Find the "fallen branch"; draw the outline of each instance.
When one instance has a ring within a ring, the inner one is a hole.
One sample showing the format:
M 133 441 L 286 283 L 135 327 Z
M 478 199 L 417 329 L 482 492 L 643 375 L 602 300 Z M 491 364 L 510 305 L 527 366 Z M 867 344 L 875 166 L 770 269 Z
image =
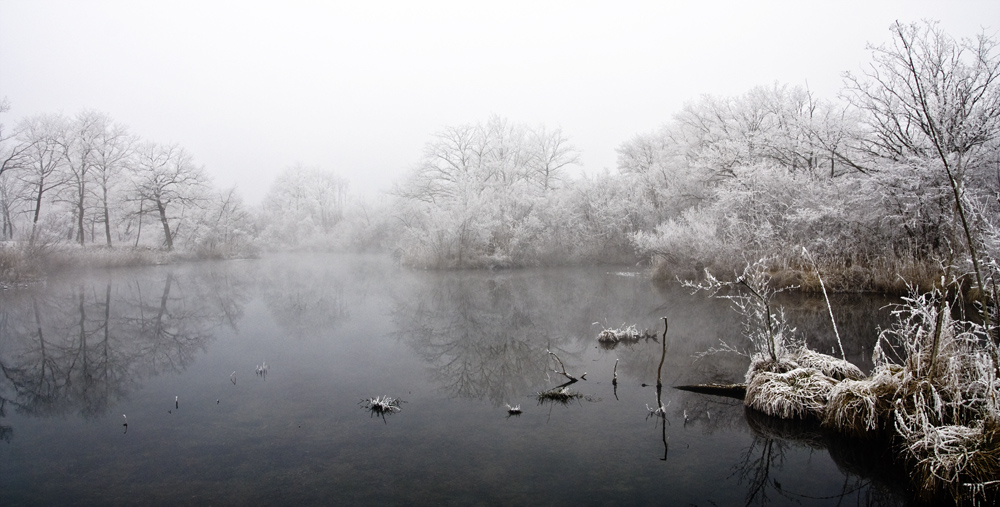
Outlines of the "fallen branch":
M 557 355 L 549 350 L 546 352 L 553 357 L 557 362 L 562 370 L 553 370 L 553 372 L 560 374 L 567 378 L 571 383 L 580 380 L 575 377 L 567 373 L 564 363 L 561 360 Z M 585 379 L 586 373 L 580 378 Z
M 722 396 L 740 399 L 745 399 L 747 384 L 718 384 L 710 383 L 708 384 L 701 384 L 674 386 L 675 389 L 704 394 Z

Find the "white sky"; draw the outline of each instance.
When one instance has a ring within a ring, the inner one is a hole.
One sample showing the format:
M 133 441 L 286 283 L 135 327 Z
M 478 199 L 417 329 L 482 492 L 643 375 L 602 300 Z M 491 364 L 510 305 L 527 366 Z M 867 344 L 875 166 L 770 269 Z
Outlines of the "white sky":
M 11 125 L 24 116 L 46 112 L 73 114 L 86 107 L 107 113 L 149 141 L 181 143 L 212 176 L 217 187 L 237 186 L 251 204 L 260 200 L 279 170 L 297 162 L 333 170 L 350 180 L 354 193 L 370 194 L 385 188 L 420 159 L 424 144 L 442 127 L 484 121 L 493 113 L 513 121 L 561 128 L 581 152 L 586 172 L 615 169 L 616 147 L 638 133 L 651 131 L 700 94 L 738 95 L 761 83 L 807 84 L 821 98 L 834 98 L 841 85 L 841 71 L 856 70 L 869 59 L 864 44 L 888 42 L 890 23 L 934 19 L 957 38 L 1000 31 L 1000 1 L 804 1 L 596 2 L 492 1 L 421 2 L 95 1 L 0 0 L 0 97 L 6 96 L 12 107 L 2 122 Z

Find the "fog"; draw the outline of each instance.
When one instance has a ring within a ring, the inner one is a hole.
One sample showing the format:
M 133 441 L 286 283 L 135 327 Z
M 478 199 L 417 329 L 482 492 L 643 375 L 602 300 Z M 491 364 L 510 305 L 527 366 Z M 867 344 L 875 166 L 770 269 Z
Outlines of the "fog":
M 775 82 L 807 87 L 819 96 L 833 98 L 841 87 L 841 71 L 856 70 L 868 60 L 865 43 L 885 41 L 890 23 L 936 19 L 954 37 L 975 36 L 987 21 L 1000 18 L 995 2 L 737 2 L 632 2 L 600 3 L 560 2 L 511 2 L 471 7 L 463 2 L 390 2 L 375 6 L 353 3 L 34 1 L 0 0 L 0 96 L 10 101 L 4 124 L 41 113 L 74 114 L 86 108 L 103 112 L 148 140 L 182 145 L 220 188 L 237 187 L 249 204 L 259 203 L 281 170 L 296 163 L 335 172 L 349 181 L 351 193 L 372 195 L 388 187 L 422 158 L 425 143 L 444 127 L 480 122 L 495 114 L 520 123 L 560 128 L 581 154 L 574 171 L 592 174 L 617 166 L 615 148 L 638 133 L 653 131 L 686 103 L 704 94 L 728 96 Z

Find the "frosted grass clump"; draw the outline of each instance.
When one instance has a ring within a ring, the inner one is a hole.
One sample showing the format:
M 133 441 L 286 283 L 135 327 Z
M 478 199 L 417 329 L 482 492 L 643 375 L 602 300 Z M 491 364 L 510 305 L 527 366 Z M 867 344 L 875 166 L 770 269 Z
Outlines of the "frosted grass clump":
M 788 419 L 803 419 L 811 417 L 822 418 L 828 395 L 837 381 L 812 368 L 798 368 L 782 373 L 763 371 L 756 374 L 748 384 L 745 400 L 746 406 L 772 416 Z
M 659 406 L 653 407 L 647 404 L 646 407 L 648 413 L 646 417 L 658 417 L 664 419 L 666 418 L 666 406 L 671 403 L 669 401 L 665 406 L 659 399 L 656 404 Z
M 857 437 L 869 436 L 873 432 L 889 429 L 892 424 L 893 400 L 901 385 L 901 369 L 883 365 L 876 368 L 871 377 L 859 380 L 843 380 L 834 387 L 829 394 L 826 409 L 822 423 L 825 427 L 834 429 L 846 434 Z
M 988 502 L 1000 492 L 1000 384 L 997 374 L 996 346 L 990 333 L 979 322 L 953 318 L 952 304 L 940 290 L 920 294 L 910 295 L 892 312 L 896 318 L 893 327 L 882 332 L 873 357 L 877 365 L 875 379 L 891 377 L 897 388 L 889 395 L 879 394 L 884 419 L 891 423 L 916 486 L 928 497 L 942 493 L 975 503 L 982 499 Z M 899 358 L 899 364 L 894 363 L 889 355 Z
M 777 360 L 772 360 L 765 355 L 757 354 L 752 357 L 750 366 L 747 371 L 745 378 L 747 385 L 760 373 L 786 373 L 801 367 L 787 355 L 781 357 Z
M 377 396 L 362 401 L 363 407 L 368 410 L 374 415 L 380 415 L 384 417 L 384 415 L 399 412 L 401 409 L 400 405 L 401 400 L 387 396 Z
M 616 344 L 620 342 L 636 342 L 642 339 L 655 337 L 656 336 L 648 331 L 640 332 L 635 325 L 623 326 L 620 328 L 605 329 L 600 332 L 597 337 L 598 342 L 605 344 Z
M 537 395 L 537 400 L 541 403 L 546 401 L 557 402 L 565 404 L 574 399 L 581 398 L 581 394 L 572 391 L 567 387 L 559 387 L 548 391 L 539 392 Z
M 895 424 L 897 432 L 904 437 L 905 454 L 912 466 L 911 475 L 924 492 L 934 492 L 942 486 L 955 496 L 971 496 L 975 502 L 979 496 L 987 500 L 996 493 L 1000 480 L 1000 422 L 996 417 L 973 421 L 971 425 L 959 424 L 936 425 L 932 422 L 933 414 L 926 410 L 917 409 L 912 411 L 897 410 Z M 921 394 L 914 394 L 913 405 L 926 408 L 931 401 L 924 399 Z
M 792 355 L 792 360 L 802 367 L 807 368 L 812 368 L 820 371 L 825 375 L 838 380 L 859 380 L 865 377 L 864 373 L 859 368 L 848 361 L 824 354 L 802 347 L 797 352 Z
M 877 430 L 880 426 L 880 420 L 877 407 L 879 397 L 875 391 L 873 382 L 866 380 L 844 380 L 833 387 L 828 395 L 828 401 L 822 422 L 824 426 L 835 428 L 843 432 L 858 436 Z

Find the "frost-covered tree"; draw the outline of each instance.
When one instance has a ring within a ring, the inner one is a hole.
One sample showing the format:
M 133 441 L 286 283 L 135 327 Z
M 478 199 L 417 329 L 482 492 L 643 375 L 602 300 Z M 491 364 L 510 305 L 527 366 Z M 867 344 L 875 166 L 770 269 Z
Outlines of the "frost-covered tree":
M 189 221 L 192 229 L 186 236 L 189 247 L 197 252 L 202 257 L 218 257 L 222 258 L 243 257 L 256 254 L 256 225 L 253 216 L 247 208 L 241 195 L 235 187 L 224 190 L 210 192 Z
M 22 118 L 12 131 L 0 125 L 0 240 L 18 240 L 22 233 L 29 247 L 43 247 L 59 242 L 71 241 L 84 245 L 89 231 L 91 243 L 99 241 L 110 247 L 115 240 L 140 245 L 143 219 L 154 215 L 163 233 L 163 245 L 169 250 L 180 244 L 185 248 L 214 255 L 244 255 L 253 251 L 256 228 L 238 193 L 232 190 L 219 194 L 213 193 L 203 168 L 195 165 L 191 155 L 178 145 L 166 145 L 141 141 L 128 127 L 97 111 L 84 110 L 72 117 L 55 114 L 39 114 Z M 0 100 L 0 114 L 7 112 L 8 104 Z M 38 252 L 37 248 L 28 248 L 28 256 Z M 320 184 L 310 191 L 326 191 Z M 341 211 L 334 209 L 329 215 L 334 218 Z
M 685 105 L 684 109 L 656 132 L 638 135 L 618 148 L 618 170 L 639 188 L 638 197 L 652 210 L 647 220 L 652 223 L 636 229 L 635 244 L 643 252 L 686 271 L 733 257 L 734 250 L 761 252 L 764 244 L 781 239 L 779 245 L 790 239 L 783 212 L 798 203 L 811 202 L 802 186 L 826 187 L 822 179 L 846 174 L 837 168 L 833 152 L 840 148 L 842 132 L 850 128 L 833 104 L 813 97 L 806 88 L 776 85 L 756 88 L 736 97 L 705 97 Z M 731 266 L 716 266 L 727 272 Z
M 844 275 L 840 288 L 889 288 L 874 284 L 873 276 L 938 279 L 938 267 L 960 243 L 976 244 L 976 230 L 987 230 L 998 213 L 986 204 L 997 188 L 994 166 L 998 160 L 1000 101 L 997 43 L 989 37 L 957 41 L 943 33 L 935 23 L 904 25 L 896 23 L 891 44 L 872 47 L 873 63 L 860 77 L 846 73 L 846 106 L 814 98 L 806 89 L 778 86 L 756 89 L 735 98 L 706 97 L 689 105 L 657 133 L 639 136 L 619 148 L 619 168 L 644 186 L 643 198 L 666 210 L 656 230 L 636 235 L 637 246 L 646 253 L 677 261 L 681 268 L 724 261 L 739 255 L 778 257 L 786 270 L 802 263 L 794 246 L 806 246 L 823 268 Z M 968 218 L 956 204 L 969 201 L 979 212 Z M 726 272 L 735 266 L 722 265 L 715 270 Z M 898 289 L 898 281 L 879 281 Z
M 706 96 L 697 101 L 686 104 L 683 110 L 675 116 L 672 127 L 665 133 L 670 143 L 678 146 L 688 164 L 709 171 L 709 176 L 715 179 L 731 176 L 736 169 L 763 163 L 775 164 L 795 172 L 803 171 L 812 172 L 829 167 L 831 154 L 827 148 L 834 142 L 826 136 L 836 131 L 836 105 L 815 98 L 808 89 L 775 84 L 769 87 L 757 86 L 741 96 L 725 98 Z
M 130 161 L 135 147 L 138 143 L 138 138 L 124 125 L 113 121 L 110 116 L 101 114 L 99 122 L 101 127 L 97 135 L 92 160 L 93 166 L 91 172 L 94 184 L 90 186 L 89 195 L 97 209 L 97 220 L 103 224 L 106 244 L 109 248 L 112 244 L 112 212 L 121 209 L 128 190 L 124 183 Z
M 18 133 L 18 129 L 9 130 L 4 123 L 0 122 L 0 177 L 6 172 L 20 167 L 24 162 L 25 153 L 29 145 L 23 139 L 19 139 Z M 0 100 L 0 115 L 8 113 L 10 109 L 10 104 L 5 97 Z
M 301 164 L 296 164 L 285 169 L 271 185 L 262 203 L 260 220 L 262 229 L 262 235 L 269 243 L 288 246 L 296 246 L 307 240 L 316 239 L 322 235 L 329 235 L 343 218 L 348 196 L 349 182 L 333 171 L 306 167 Z
M 208 181 L 203 169 L 193 163 L 193 157 L 177 144 L 165 145 L 152 142 L 147 142 L 138 147 L 131 169 L 133 180 L 133 199 L 139 202 L 142 213 L 155 213 L 161 225 L 167 250 L 174 249 L 174 238 L 177 233 L 177 228 L 171 229 L 170 221 L 179 222 L 185 210 L 203 200 Z
M 865 113 L 864 121 L 868 131 L 856 140 L 859 149 L 871 156 L 873 163 L 888 160 L 905 163 L 912 157 L 937 160 L 960 184 L 968 171 L 976 170 L 986 161 L 992 159 L 991 144 L 1000 131 L 1000 56 L 996 39 L 984 35 L 971 39 L 956 40 L 944 32 L 936 22 L 905 25 L 897 22 L 891 28 L 893 40 L 887 44 L 869 47 L 874 57 L 870 67 L 859 75 L 845 73 L 847 95 L 853 105 Z
M 975 227 L 962 204 L 966 199 L 977 200 L 991 198 L 997 187 L 995 171 L 1000 133 L 1000 52 L 997 40 L 984 34 L 974 39 L 957 40 L 945 33 L 937 23 L 927 22 L 906 25 L 898 22 L 891 26 L 893 37 L 890 43 L 869 47 L 873 56 L 871 66 L 860 75 L 846 73 L 847 93 L 852 104 L 863 112 L 866 132 L 855 139 L 856 151 L 863 155 L 856 163 L 889 168 L 899 176 L 892 179 L 894 185 L 916 190 L 909 195 L 929 195 L 929 203 L 899 198 L 911 206 L 913 213 L 933 219 L 939 226 L 931 229 L 953 245 L 953 233 L 944 228 L 955 209 L 970 252 L 973 269 L 980 276 L 976 248 Z
M 28 203 L 31 220 L 30 244 L 34 244 L 38 238 L 43 206 L 46 202 L 45 198 L 50 191 L 60 188 L 68 180 L 64 174 L 65 160 L 62 141 L 66 123 L 66 119 L 62 115 L 41 114 L 23 119 L 19 125 L 19 140 L 26 145 L 23 161 L 17 175 L 26 193 L 22 199 Z
M 59 134 L 58 139 L 66 165 L 67 182 L 63 198 L 72 207 L 76 231 L 76 241 L 83 245 L 85 241 L 85 215 L 89 210 L 90 184 L 92 180 L 97 149 L 107 116 L 100 113 L 85 110 L 68 120 Z
M 465 193 L 478 193 L 488 190 L 495 192 L 509 191 L 516 188 L 538 195 L 556 188 L 568 167 L 578 163 L 578 153 L 558 129 L 549 132 L 543 127 L 531 128 L 523 124 L 515 124 L 500 116 L 493 116 L 484 123 L 448 127 L 434 135 L 434 139 L 426 145 L 423 159 L 403 183 L 395 188 L 394 193 L 404 198 L 427 202 L 461 199 Z
M 426 147 L 423 159 L 392 192 L 401 199 L 399 220 L 405 225 L 398 250 L 406 263 L 441 267 L 496 266 L 538 262 L 540 253 L 537 247 L 549 225 L 539 220 L 540 210 L 546 207 L 565 176 L 567 168 L 578 162 L 578 155 L 560 131 L 518 124 L 494 115 L 483 123 L 449 127 L 436 134 Z
M 529 166 L 529 179 L 539 185 L 544 192 L 558 188 L 565 177 L 566 168 L 580 163 L 579 154 L 562 133 L 560 128 L 550 132 L 543 126 L 530 131 L 530 142 L 535 143 L 533 158 Z
M 778 166 L 791 173 L 827 174 L 832 177 L 844 173 L 837 166 L 835 153 L 843 149 L 844 132 L 850 130 L 850 122 L 839 108 L 830 102 L 817 99 L 805 88 L 776 85 L 768 87 L 755 87 L 745 94 L 734 97 L 704 96 L 697 101 L 687 103 L 673 119 L 655 132 L 638 135 L 618 148 L 618 169 L 642 188 L 642 195 L 657 211 L 659 221 L 676 218 L 683 211 L 711 199 L 716 187 L 751 166 Z
M 0 239 L 11 239 L 14 234 L 14 227 L 15 203 L 20 196 L 16 187 L 18 183 L 14 177 L 13 172 L 21 167 L 27 160 L 25 154 L 30 145 L 18 136 L 18 131 L 9 129 L 4 123 L 0 121 L 0 222 L 2 226 L 0 230 Z M 0 102 L 0 115 L 8 113 L 11 107 L 5 97 Z

